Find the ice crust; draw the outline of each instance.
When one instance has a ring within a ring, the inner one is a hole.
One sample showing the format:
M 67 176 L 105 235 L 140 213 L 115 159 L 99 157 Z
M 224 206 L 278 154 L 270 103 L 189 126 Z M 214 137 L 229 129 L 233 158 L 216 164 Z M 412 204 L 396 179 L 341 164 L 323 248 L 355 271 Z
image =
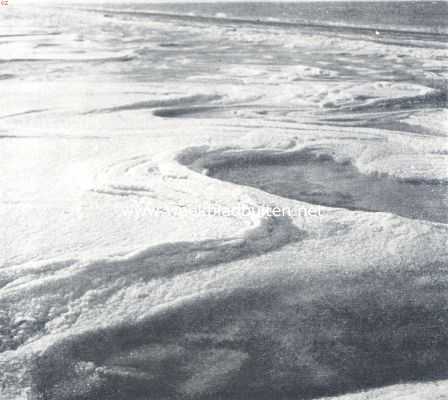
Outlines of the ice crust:
M 273 26 L 206 24 L 122 14 L 111 17 L 98 12 L 60 10 L 36 29 L 37 14 L 27 10 L 27 18 L 12 17 L 0 33 L 3 71 L 0 124 L 2 250 L 0 256 L 0 398 L 24 400 L 29 392 L 52 399 L 139 399 L 150 391 L 161 398 L 213 398 L 225 394 L 232 398 L 276 398 L 280 391 L 317 398 L 334 393 L 334 399 L 443 399 L 446 393 L 447 341 L 446 287 L 448 225 L 404 218 L 395 215 L 323 207 L 321 217 L 197 215 L 185 211 L 200 207 L 249 207 L 260 209 L 311 207 L 309 204 L 269 194 L 261 190 L 214 179 L 207 170 L 232 163 L 279 159 L 305 154 L 351 164 L 362 174 L 440 185 L 448 184 L 445 97 L 442 81 L 446 50 L 417 40 L 402 45 L 348 35 L 280 31 Z M 119 33 L 123 50 L 113 51 Z M 427 377 L 439 382 L 411 383 Z M 92 25 L 103 33 L 89 36 Z M 372 63 L 357 63 L 363 56 Z

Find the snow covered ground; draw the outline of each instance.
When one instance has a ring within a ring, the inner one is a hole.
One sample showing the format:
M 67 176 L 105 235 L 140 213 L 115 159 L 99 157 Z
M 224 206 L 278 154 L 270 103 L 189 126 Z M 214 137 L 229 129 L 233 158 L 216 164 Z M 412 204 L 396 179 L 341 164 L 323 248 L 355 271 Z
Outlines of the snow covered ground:
M 445 42 L 436 35 L 426 38 L 387 33 L 378 38 L 367 33 L 329 32 L 270 25 L 156 16 L 127 12 L 37 8 L 27 9 L 14 6 L 0 13 L 0 78 L 1 240 L 0 257 L 0 392 L 3 399 L 148 399 L 153 399 L 271 398 L 398 399 L 446 399 L 448 316 L 446 308 L 448 226 L 443 218 L 448 207 Z M 434 218 L 406 218 L 386 209 L 376 212 L 309 202 L 213 177 L 230 166 L 268 165 L 286 160 L 289 164 L 326 161 L 353 167 L 357 174 L 381 181 L 421 186 L 428 203 L 439 209 Z M 322 204 L 319 215 L 284 215 L 273 210 L 309 209 Z M 377 387 L 382 389 L 336 396 Z M 232 208 L 250 212 L 227 213 Z

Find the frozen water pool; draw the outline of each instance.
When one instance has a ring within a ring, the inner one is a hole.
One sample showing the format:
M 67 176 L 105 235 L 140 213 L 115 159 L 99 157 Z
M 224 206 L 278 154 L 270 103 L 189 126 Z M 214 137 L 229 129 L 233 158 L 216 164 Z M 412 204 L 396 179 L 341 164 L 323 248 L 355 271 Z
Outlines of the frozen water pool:
M 329 158 L 318 158 L 308 155 L 299 155 L 282 161 L 276 160 L 268 160 L 252 162 L 239 162 L 213 168 L 208 172 L 213 177 L 239 184 L 255 187 L 270 193 L 314 204 L 358 210 L 381 212 L 388 212 L 405 217 L 447 223 L 448 219 L 448 185 L 441 183 L 432 183 L 417 181 L 408 181 L 379 176 L 361 174 L 356 168 L 349 163 L 338 163 Z

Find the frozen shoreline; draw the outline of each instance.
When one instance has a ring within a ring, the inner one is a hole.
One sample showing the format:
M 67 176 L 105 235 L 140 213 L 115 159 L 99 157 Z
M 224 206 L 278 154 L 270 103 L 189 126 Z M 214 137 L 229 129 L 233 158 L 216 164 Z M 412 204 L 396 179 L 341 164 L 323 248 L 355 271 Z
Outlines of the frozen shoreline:
M 0 50 L 4 52 L 0 138 L 3 238 L 0 266 L 0 348 L 0 396 L 8 400 L 25 400 L 27 391 L 56 400 L 139 399 L 149 392 L 170 398 L 273 398 L 282 395 L 313 398 L 384 387 L 365 394 L 345 394 L 340 399 L 387 399 L 416 390 L 420 399 L 432 400 L 444 394 L 448 346 L 446 300 L 448 224 L 404 218 L 389 212 L 369 212 L 324 206 L 318 218 L 301 215 L 228 214 L 194 214 L 195 208 L 272 210 L 310 208 L 317 193 L 299 200 L 211 177 L 224 165 L 243 166 L 290 160 L 307 169 L 316 160 L 331 160 L 327 168 L 350 165 L 357 179 L 389 180 L 444 188 L 448 185 L 446 111 L 446 51 L 438 44 L 423 46 L 419 37 L 395 44 L 395 37 L 380 39 L 286 29 L 281 27 L 227 22 L 220 24 L 127 16 L 108 16 L 84 11 L 16 8 L 1 30 Z M 280 185 L 283 172 L 267 169 L 258 171 Z M 319 183 L 325 182 L 325 172 L 315 165 Z M 156 214 L 148 211 L 165 208 L 174 211 Z M 447 198 L 437 197 L 446 209 Z

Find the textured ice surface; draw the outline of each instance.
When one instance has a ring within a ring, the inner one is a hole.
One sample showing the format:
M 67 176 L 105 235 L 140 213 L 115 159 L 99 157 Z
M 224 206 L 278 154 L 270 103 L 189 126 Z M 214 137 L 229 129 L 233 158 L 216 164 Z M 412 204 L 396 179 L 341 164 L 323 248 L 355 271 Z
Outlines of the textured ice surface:
M 308 208 L 307 199 L 293 200 L 255 188 L 212 178 L 214 168 L 285 159 L 304 154 L 351 167 L 357 176 L 446 188 L 447 182 L 445 43 L 436 36 L 383 34 L 380 38 L 345 30 L 294 29 L 281 25 L 208 20 L 98 11 L 16 7 L 0 14 L 1 87 L 0 132 L 2 242 L 0 256 L 0 391 L 2 399 L 24 399 L 30 391 L 36 399 L 143 399 L 149 393 L 156 398 L 294 398 L 331 396 L 405 382 L 411 383 L 347 395 L 341 399 L 394 398 L 443 399 L 446 384 L 448 316 L 446 310 L 447 225 L 420 218 L 408 219 L 387 208 L 377 213 L 322 206 L 321 217 L 211 214 L 194 214 L 193 209 L 248 207 L 257 210 Z

